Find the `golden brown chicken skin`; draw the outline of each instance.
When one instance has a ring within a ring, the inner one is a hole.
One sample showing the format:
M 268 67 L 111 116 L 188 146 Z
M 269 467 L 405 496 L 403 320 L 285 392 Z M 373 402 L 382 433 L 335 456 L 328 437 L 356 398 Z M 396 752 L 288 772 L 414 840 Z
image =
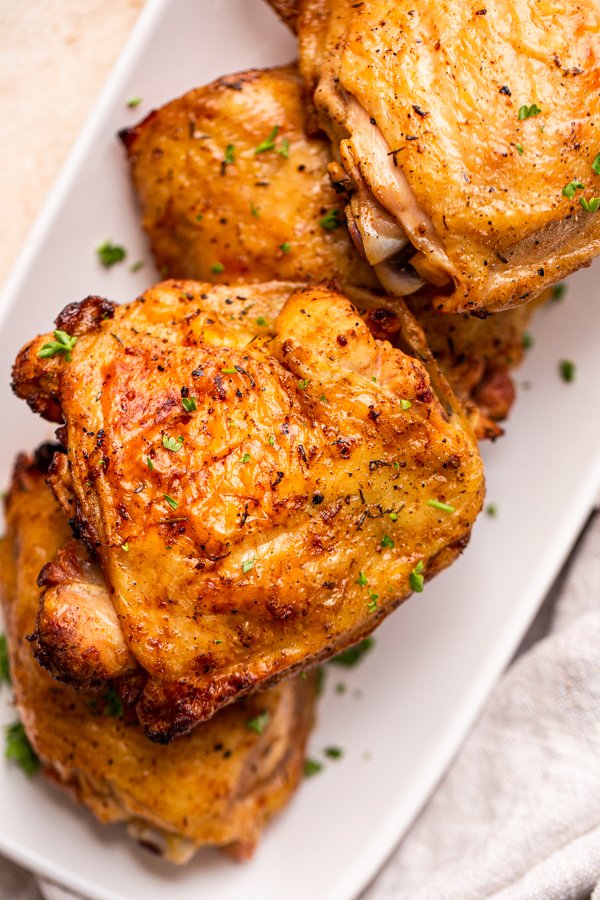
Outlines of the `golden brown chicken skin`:
M 354 251 L 346 229 L 336 226 L 344 219 L 343 207 L 327 173 L 331 150 L 323 139 L 304 136 L 304 114 L 299 77 L 295 66 L 269 70 L 256 70 L 232 75 L 190 92 L 149 115 L 140 125 L 120 132 L 128 153 L 135 188 L 142 206 L 144 227 L 148 234 L 158 268 L 164 275 L 225 283 L 236 281 L 257 282 L 270 280 L 317 281 L 333 279 L 372 287 L 378 283 L 369 266 Z
M 228 708 L 190 735 L 167 747 L 150 743 L 131 714 L 101 695 L 84 695 L 56 682 L 34 661 L 27 638 L 35 624 L 39 593 L 36 581 L 40 567 L 51 560 L 71 535 L 65 516 L 46 485 L 43 460 L 20 456 L 6 504 L 7 533 L 0 547 L 0 587 L 6 623 L 12 678 L 17 708 L 33 747 L 41 759 L 45 774 L 87 806 L 102 823 L 125 822 L 130 835 L 175 863 L 186 862 L 199 846 L 221 846 L 238 860 L 250 856 L 267 821 L 290 799 L 301 777 L 306 739 L 313 721 L 315 692 L 313 677 L 293 679 Z M 101 582 L 100 572 L 81 545 L 78 554 L 85 561 L 93 593 Z
M 330 160 L 329 141 L 323 136 L 306 137 L 303 132 L 304 100 L 299 79 L 292 66 L 241 73 L 190 92 L 153 113 L 133 128 L 123 132 L 134 185 L 143 211 L 143 220 L 158 266 L 167 268 L 173 276 L 222 281 L 231 275 L 248 282 L 282 275 L 293 281 L 335 279 L 342 284 L 377 285 L 377 279 L 367 262 L 362 263 L 343 223 L 344 194 L 335 192 L 324 172 Z M 424 328 L 440 367 L 465 405 L 478 437 L 494 437 L 502 433 L 496 421 L 506 418 L 516 394 L 509 373 L 522 358 L 522 336 L 531 316 L 532 305 L 524 305 L 484 320 L 466 315 L 444 316 L 432 309 L 430 297 L 421 291 L 410 300 L 411 309 Z M 277 150 L 279 141 L 265 154 L 256 154 L 259 136 L 275 121 L 282 135 L 294 135 L 286 161 Z M 324 228 L 318 224 L 330 210 L 337 210 L 336 227 Z M 223 147 L 230 143 L 234 162 L 224 166 Z M 212 260 L 224 259 L 224 271 L 212 272 Z M 260 196 L 264 199 L 259 219 L 251 213 Z M 389 328 L 380 336 L 394 342 L 397 329 Z M 285 253 L 281 248 L 292 233 L 296 236 Z
M 68 464 L 55 464 L 54 487 L 87 544 L 97 551 L 126 646 L 145 676 L 135 707 L 149 736 L 164 741 L 189 729 L 241 695 L 335 653 L 368 633 L 411 592 L 415 568 L 427 578 L 449 564 L 464 546 L 483 499 L 482 466 L 474 437 L 446 383 L 412 354 L 424 355 L 427 346 L 404 352 L 374 338 L 347 298 L 326 288 L 297 289 L 282 284 L 218 286 L 172 281 L 153 287 L 134 303 L 108 309 L 97 297 L 69 306 L 56 323 L 78 339 L 70 354 L 39 358 L 52 334 L 36 338 L 21 351 L 14 369 L 15 389 L 35 410 L 54 420 L 64 419 Z
M 387 289 L 408 293 L 422 280 L 436 287 L 435 306 L 445 312 L 494 311 L 523 303 L 591 260 L 600 251 L 600 178 L 598 174 L 600 91 L 599 43 L 600 9 L 593 0 L 568 4 L 540 3 L 534 0 L 415 3 L 408 1 L 299 0 L 300 65 L 316 107 L 318 123 L 329 132 L 335 153 L 356 190 L 347 211 L 353 234 L 369 260 L 377 253 L 377 242 L 371 239 L 372 222 L 388 235 L 389 258 L 377 257 L 377 269 Z

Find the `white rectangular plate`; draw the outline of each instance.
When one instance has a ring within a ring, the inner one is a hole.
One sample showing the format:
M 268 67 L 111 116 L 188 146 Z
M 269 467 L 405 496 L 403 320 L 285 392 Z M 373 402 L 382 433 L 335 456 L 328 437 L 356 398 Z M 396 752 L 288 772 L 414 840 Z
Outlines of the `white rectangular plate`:
M 120 828 L 102 828 L 55 789 L 0 761 L 0 852 L 91 897 L 116 900 L 198 899 L 245 900 L 347 900 L 358 893 L 381 865 L 435 785 L 521 637 L 589 512 L 600 481 L 600 419 L 598 412 L 600 310 L 596 267 L 572 278 L 567 298 L 539 312 L 533 330 L 537 342 L 517 378 L 532 385 L 521 393 L 504 439 L 485 448 L 489 499 L 499 506 L 496 520 L 482 515 L 463 559 L 392 616 L 378 632 L 376 649 L 351 673 L 331 666 L 311 753 L 327 763 L 323 772 L 305 783 L 289 809 L 269 828 L 254 860 L 240 867 L 212 852 L 202 852 L 190 866 L 179 870 L 150 857 L 127 840 Z M 215 77 L 244 68 L 287 62 L 295 56 L 294 41 L 260 0 L 153 0 L 147 6 L 22 255 L 0 305 L 0 409 L 5 428 L 0 476 L 6 484 L 14 453 L 50 436 L 51 430 L 10 394 L 10 365 L 21 345 L 36 332 L 46 331 L 62 306 L 94 292 L 124 302 L 132 299 L 155 277 L 150 264 L 134 275 L 126 264 L 104 271 L 93 249 L 107 237 L 127 246 L 130 262 L 147 255 L 116 130 L 138 120 L 147 110 Z M 577 362 L 577 380 L 571 385 L 561 381 L 556 367 L 563 357 Z M 325 761 L 320 753 L 329 743 L 344 748 L 341 761 Z M 4 690 L 0 718 L 6 723 L 14 717 Z M 128 111 L 124 101 L 133 94 L 143 96 L 143 106 Z M 349 688 L 342 696 L 333 687 L 342 680 Z

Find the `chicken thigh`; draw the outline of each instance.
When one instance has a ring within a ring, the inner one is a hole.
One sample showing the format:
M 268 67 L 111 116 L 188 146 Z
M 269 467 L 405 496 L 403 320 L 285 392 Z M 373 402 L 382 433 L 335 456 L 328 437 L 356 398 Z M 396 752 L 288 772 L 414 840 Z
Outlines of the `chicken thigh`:
M 149 742 L 130 711 L 112 694 L 82 694 L 56 682 L 35 662 L 27 639 L 35 625 L 39 594 L 37 573 L 71 537 L 67 519 L 45 483 L 48 454 L 45 447 L 33 458 L 19 457 L 6 503 L 7 532 L 0 546 L 0 589 L 6 624 L 12 680 L 18 712 L 46 775 L 88 807 L 102 823 L 125 822 L 130 835 L 175 863 L 185 863 L 201 845 L 221 846 L 237 859 L 249 857 L 267 821 L 290 799 L 302 774 L 305 742 L 314 718 L 315 686 L 312 676 L 290 680 L 224 710 L 192 734 L 166 747 Z M 81 544 L 76 555 L 87 566 L 76 596 L 63 598 L 74 606 L 84 598 L 86 577 L 90 586 L 92 604 L 103 582 L 97 565 Z
M 56 332 L 32 340 L 20 353 L 14 369 L 14 388 L 38 413 L 65 425 L 58 431 L 69 455 L 58 454 L 53 465 L 53 487 L 79 535 L 98 556 L 110 595 L 98 605 L 100 623 L 92 628 L 89 608 L 72 612 L 85 618 L 85 636 L 110 628 L 110 649 L 99 653 L 98 679 L 118 676 L 137 686 L 136 711 L 147 735 L 162 742 L 186 732 L 226 704 L 356 642 L 429 577 L 448 565 L 465 546 L 483 498 L 482 465 L 476 442 L 459 404 L 426 356 L 426 345 L 414 320 L 404 331 L 405 352 L 373 337 L 348 298 L 324 287 L 299 289 L 283 284 L 217 286 L 174 281 L 155 286 L 133 303 L 116 306 L 96 297 L 68 306 L 58 318 Z M 72 653 L 53 652 L 54 604 L 44 596 L 35 638 L 41 661 L 72 684 L 93 682 L 93 654 L 87 653 L 85 672 L 70 664 Z M 66 578 L 47 568 L 40 581 L 52 593 Z

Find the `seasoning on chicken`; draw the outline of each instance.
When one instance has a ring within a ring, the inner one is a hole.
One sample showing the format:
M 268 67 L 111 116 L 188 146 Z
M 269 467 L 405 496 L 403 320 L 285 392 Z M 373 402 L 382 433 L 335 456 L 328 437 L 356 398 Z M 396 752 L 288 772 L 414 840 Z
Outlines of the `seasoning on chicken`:
M 149 736 L 164 742 L 212 716 L 221 706 L 357 642 L 412 592 L 416 583 L 446 567 L 466 545 L 483 497 L 482 465 L 474 436 L 457 403 L 430 359 L 423 365 L 427 345 L 411 316 L 400 350 L 374 338 L 347 298 L 323 287 L 299 289 L 283 284 L 218 286 L 174 281 L 153 287 L 135 302 L 118 307 L 96 297 L 68 306 L 58 318 L 56 332 L 32 340 L 20 353 L 14 369 L 14 390 L 46 418 L 65 423 L 59 432 L 69 455 L 56 455 L 52 486 L 84 542 L 97 553 L 116 615 L 109 625 L 103 602 L 97 609 L 111 633 L 111 661 L 123 650 L 123 679 L 137 684 L 136 711 Z M 75 685 L 82 674 L 69 666 L 70 654 L 53 653 L 52 598 L 43 597 L 35 638 L 41 660 Z M 45 590 L 52 593 L 58 586 L 46 569 Z M 85 633 L 90 634 L 89 609 L 72 611 L 85 617 Z M 129 653 L 140 671 L 132 675 Z

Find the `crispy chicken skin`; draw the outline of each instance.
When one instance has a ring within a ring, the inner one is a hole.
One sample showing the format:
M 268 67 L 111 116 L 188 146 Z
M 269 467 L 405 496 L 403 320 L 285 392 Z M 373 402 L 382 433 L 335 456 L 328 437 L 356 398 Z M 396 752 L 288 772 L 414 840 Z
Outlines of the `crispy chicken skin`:
M 342 222 L 342 211 L 348 199 L 334 191 L 324 172 L 331 158 L 326 136 L 305 137 L 303 130 L 304 104 L 300 82 L 293 66 L 241 73 L 190 92 L 150 114 L 134 128 L 122 132 L 134 184 L 143 212 L 143 220 L 158 266 L 173 275 L 217 282 L 233 277 L 246 281 L 281 277 L 297 281 L 335 278 L 341 283 L 376 287 L 377 280 L 370 266 L 361 261 Z M 522 337 L 531 315 L 531 304 L 484 319 L 464 315 L 444 316 L 433 310 L 429 297 L 421 292 L 410 300 L 411 308 L 425 330 L 440 367 L 467 408 L 478 437 L 495 437 L 502 431 L 494 422 L 507 416 L 515 394 L 509 372 L 522 358 Z M 257 156 L 256 147 L 274 122 L 280 129 L 273 149 Z M 327 231 L 318 222 L 331 209 L 338 209 L 340 226 Z M 276 151 L 285 137 L 291 142 L 286 159 Z M 226 146 L 234 146 L 233 162 L 223 166 Z M 216 258 L 223 261 L 224 272 L 211 271 Z M 394 343 L 394 328 L 382 336 Z M 251 213 L 261 207 L 260 220 Z M 287 240 L 289 251 L 281 251 Z
M 6 505 L 8 530 L 0 548 L 0 587 L 5 617 L 16 704 L 30 740 L 43 763 L 45 774 L 76 796 L 102 822 L 125 822 L 133 837 L 176 863 L 186 862 L 200 845 L 222 846 L 239 860 L 250 856 L 267 821 L 289 800 L 301 777 L 305 742 L 313 721 L 315 690 L 313 677 L 290 680 L 228 708 L 190 735 L 167 747 L 150 743 L 130 713 L 110 715 L 104 697 L 77 693 L 53 680 L 34 661 L 27 638 L 35 624 L 39 593 L 36 580 L 40 568 L 50 561 L 71 536 L 66 518 L 45 483 L 45 472 L 30 457 L 19 457 Z M 88 577 L 93 601 L 102 578 L 84 546 L 76 551 Z M 262 735 L 245 724 L 262 713 L 268 713 L 268 721 Z M 85 594 L 82 581 L 74 601 L 79 603 Z
M 135 709 L 149 737 L 164 741 L 185 732 L 237 697 L 339 651 L 368 633 L 411 592 L 410 573 L 418 564 L 427 578 L 448 565 L 465 546 L 483 498 L 483 473 L 475 439 L 456 401 L 430 360 L 425 367 L 426 343 L 414 319 L 406 353 L 374 338 L 347 298 L 324 287 L 299 289 L 283 284 L 218 286 L 172 281 L 155 286 L 135 302 L 93 315 L 103 302 L 95 297 L 69 307 L 57 319 L 58 327 L 78 337 L 71 357 L 38 358 L 48 334 L 24 346 L 14 367 L 14 388 L 38 412 L 67 424 L 60 430 L 68 450 L 68 465 L 55 466 L 54 487 L 87 544 L 97 551 L 126 645 L 144 674 Z M 186 412 L 181 399 L 193 400 L 194 411 Z
M 418 285 L 415 273 L 436 288 L 435 307 L 447 312 L 492 311 L 520 304 L 590 261 L 600 251 L 600 215 L 581 206 L 600 193 L 600 179 L 591 166 L 599 150 L 600 75 L 599 56 L 600 7 L 592 0 L 559 4 L 534 0 L 415 3 L 411 0 L 364 0 L 299 0 L 300 66 L 314 100 L 318 124 L 329 132 L 336 157 L 357 189 L 346 211 L 358 244 L 370 259 L 375 242 L 361 241 L 375 215 L 386 235 L 390 255 L 377 266 L 385 285 L 406 294 Z M 584 186 L 566 197 L 561 191 L 576 178 Z
M 269 70 L 254 70 L 232 75 L 192 91 L 152 113 L 137 126 L 119 133 L 127 149 L 135 186 L 143 211 L 143 220 L 159 270 L 169 276 L 227 283 L 235 281 L 258 282 L 274 279 L 301 281 L 331 279 L 373 287 L 378 283 L 369 266 L 354 252 L 346 228 L 323 228 L 319 223 L 335 209 L 343 220 L 343 207 L 327 173 L 331 150 L 322 137 L 306 138 L 304 131 L 304 114 L 299 77 L 295 66 Z

